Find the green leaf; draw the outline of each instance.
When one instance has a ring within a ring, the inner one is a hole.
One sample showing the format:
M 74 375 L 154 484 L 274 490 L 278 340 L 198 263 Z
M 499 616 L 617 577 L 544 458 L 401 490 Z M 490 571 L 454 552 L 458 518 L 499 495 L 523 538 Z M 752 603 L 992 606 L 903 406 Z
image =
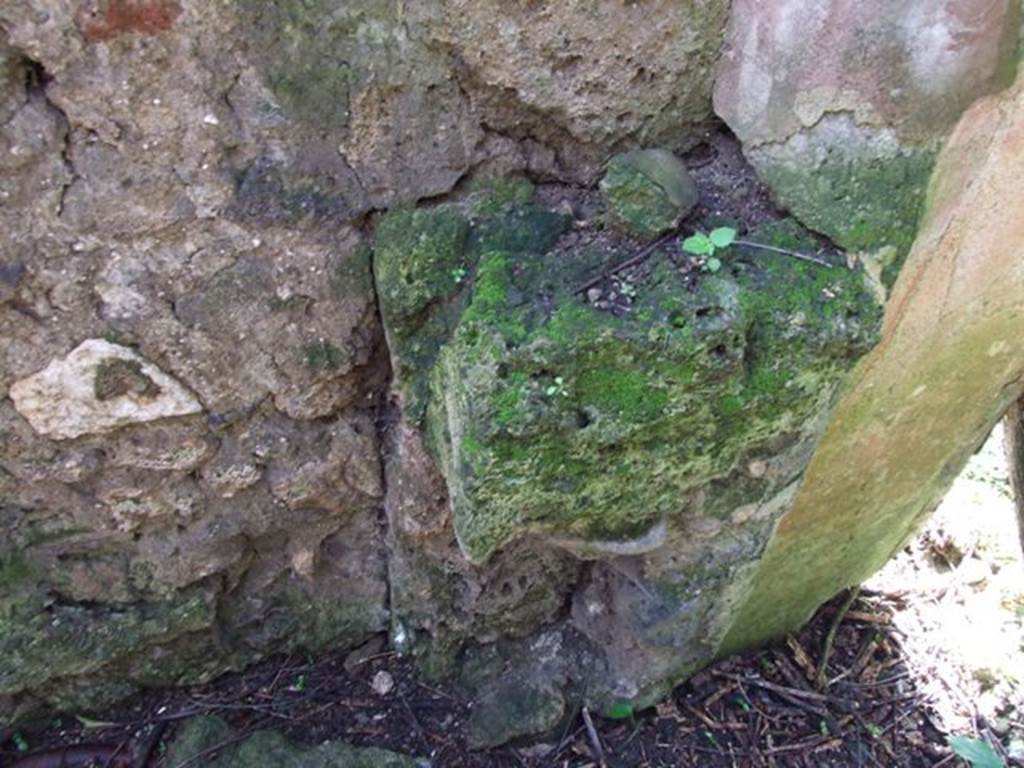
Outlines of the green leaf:
M 715 247 L 711 240 L 704 234 L 699 232 L 687 238 L 682 243 L 682 249 L 689 253 L 697 255 L 705 255 L 709 256 L 714 253 Z
M 608 719 L 625 719 L 631 717 L 633 714 L 634 710 L 631 704 L 627 702 L 617 702 L 611 706 L 605 714 Z
M 716 248 L 725 248 L 732 244 L 736 238 L 737 233 L 735 229 L 730 227 L 720 227 L 711 231 L 708 237 Z
M 709 257 L 705 265 L 707 270 L 712 273 L 715 273 L 719 271 L 722 265 L 721 260 L 713 256 Z
M 948 738 L 947 742 L 954 753 L 966 760 L 975 768 L 1005 768 L 1003 761 L 986 742 L 978 739 L 960 736 L 953 736 Z

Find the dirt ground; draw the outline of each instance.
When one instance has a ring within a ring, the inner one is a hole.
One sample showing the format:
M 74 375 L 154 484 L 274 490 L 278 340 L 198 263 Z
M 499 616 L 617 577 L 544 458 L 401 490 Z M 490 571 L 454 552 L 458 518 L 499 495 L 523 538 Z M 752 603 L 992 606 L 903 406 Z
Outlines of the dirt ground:
M 273 659 L 243 674 L 230 675 L 204 688 L 156 691 L 111 711 L 68 714 L 10 734 L 0 746 L 0 766 L 20 766 L 27 756 L 52 756 L 52 761 L 31 766 L 59 766 L 62 747 L 76 743 L 111 748 L 133 768 L 190 768 L 166 765 L 165 747 L 188 717 L 217 713 L 242 735 L 270 727 L 312 745 L 328 739 L 396 750 L 424 758 L 433 768 L 542 768 L 701 766 L 814 766 L 967 766 L 945 744 L 949 734 L 987 739 L 1007 765 L 1024 765 L 1024 632 L 1024 575 L 998 433 L 970 463 L 922 534 L 858 593 L 839 594 L 797 635 L 764 650 L 726 659 L 698 674 L 656 707 L 617 721 L 577 710 L 558 732 L 539 742 L 474 752 L 466 746 L 466 720 L 471 704 L 454 691 L 423 682 L 409 662 L 384 648 L 382 637 L 355 653 Z

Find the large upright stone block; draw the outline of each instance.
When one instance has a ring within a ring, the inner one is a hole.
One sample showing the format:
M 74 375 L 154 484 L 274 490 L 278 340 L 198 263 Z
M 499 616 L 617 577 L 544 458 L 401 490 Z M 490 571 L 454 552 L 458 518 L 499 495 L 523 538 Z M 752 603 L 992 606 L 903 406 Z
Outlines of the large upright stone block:
M 928 180 L 937 150 L 963 110 L 975 99 L 1009 85 L 1015 72 L 1021 5 L 1014 0 L 947 2 L 943 0 L 874 1 L 853 4 L 836 0 L 737 0 L 734 4 L 715 83 L 714 108 L 743 142 L 745 153 L 780 201 L 804 222 L 853 252 L 891 249 L 880 257 L 891 266 L 885 278 L 890 281 L 914 238 Z
M 725 653 L 775 637 L 805 621 L 818 605 L 843 587 L 860 582 L 885 563 L 936 506 L 964 464 L 1020 392 L 1024 373 L 1024 267 L 1019 246 L 1024 240 L 1024 205 L 1018 192 L 1024 179 L 1024 82 L 1020 81 L 1003 95 L 982 100 L 965 114 L 940 155 L 931 184 L 922 228 L 887 306 L 880 344 L 856 367 L 847 391 L 812 462 L 794 507 L 783 517 L 721 650 Z

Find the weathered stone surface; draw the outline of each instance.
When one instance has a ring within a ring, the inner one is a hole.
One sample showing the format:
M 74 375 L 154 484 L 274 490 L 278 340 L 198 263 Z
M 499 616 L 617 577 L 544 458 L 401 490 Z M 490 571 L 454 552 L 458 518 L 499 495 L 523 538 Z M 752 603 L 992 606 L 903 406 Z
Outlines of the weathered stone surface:
M 873 340 L 874 310 L 858 276 L 737 249 L 687 287 L 659 260 L 624 316 L 598 312 L 570 289 L 633 250 L 620 231 L 601 231 L 602 253 L 571 245 L 605 219 L 595 190 L 560 188 L 566 208 L 534 201 L 524 175 L 541 185 L 537 201 L 551 200 L 547 181 L 592 183 L 611 154 L 651 145 L 680 151 L 709 114 L 710 69 L 724 29 L 726 2 L 497 3 L 495 0 L 0 2 L 0 710 L 5 718 L 37 706 L 93 707 L 147 685 L 200 682 L 269 653 L 358 643 L 385 628 L 434 675 L 490 654 L 536 692 L 553 721 L 558 701 L 584 694 L 595 709 L 648 702 L 719 649 L 779 518 L 787 511 L 844 373 Z M 752 4 L 737 2 L 731 39 L 750 31 L 755 42 L 728 52 L 720 91 L 746 95 L 729 114 L 764 174 L 811 225 L 853 247 L 908 241 L 935 142 L 968 95 L 996 87 L 1011 13 L 1003 2 L 962 16 L 929 0 L 818 26 L 838 4 L 811 8 L 812 36 L 757 37 L 803 19 L 790 2 L 759 9 L 771 17 L 748 25 Z M 23 383 L 89 339 L 120 351 L 96 362 L 88 393 L 90 416 L 158 399 L 162 374 L 196 403 L 152 421 L 102 420 L 102 432 L 34 429 Z M 811 247 L 805 231 L 782 225 L 751 233 L 779 246 Z M 929 92 L 883 93 L 875 84 L 919 81 Z M 757 72 L 771 72 L 765 103 Z
M 63 358 L 54 360 L 40 372 L 16 382 L 10 387 L 9 394 L 20 414 L 25 417 L 37 432 L 58 439 L 67 439 L 89 434 L 108 432 L 123 426 L 196 413 L 202 410 L 201 405 L 185 387 L 131 349 L 99 339 L 91 339 L 82 343 Z
M 728 652 L 776 636 L 800 624 L 822 602 L 846 585 L 858 583 L 882 565 L 931 512 L 968 458 L 1020 392 L 1024 365 L 1024 337 L 1021 312 L 1024 277 L 1019 247 L 1024 231 L 1019 190 L 1024 174 L 1024 83 L 1019 82 L 1003 96 L 984 99 L 965 114 L 941 154 L 929 190 L 927 212 L 920 233 L 887 307 L 881 342 L 859 365 L 813 460 L 794 507 L 784 516 L 758 568 L 720 652 Z
M 540 736 L 554 730 L 566 715 L 564 699 L 557 686 L 550 681 L 546 683 L 530 682 L 506 678 L 497 682 L 483 695 L 474 700 L 468 724 L 467 737 L 470 748 L 479 749 L 494 747 L 524 736 Z
M 872 339 L 873 301 L 863 293 L 858 276 L 845 271 L 810 268 L 777 259 L 754 267 L 740 261 L 731 272 L 704 278 L 695 294 L 687 293 L 663 263 L 634 302 L 632 312 L 620 318 L 585 305 L 569 293 L 586 271 L 584 254 L 555 260 L 536 254 L 489 251 L 481 258 L 471 299 L 450 341 L 443 347 L 431 377 L 428 434 L 451 493 L 455 530 L 466 557 L 480 562 L 514 538 L 530 530 L 591 546 L 647 539 L 652 527 L 681 512 L 686 494 L 727 473 L 740 457 L 759 443 L 811 422 L 851 358 L 866 350 Z M 547 311 L 539 297 L 554 294 L 553 308 Z M 756 237 L 771 240 L 767 230 Z
M 219 751 L 215 759 L 203 758 L 202 765 L 212 768 L 260 768 L 271 765 L 283 768 L 420 768 L 425 764 L 414 758 L 385 750 L 372 748 L 356 748 L 340 742 L 327 741 L 315 746 L 307 746 L 292 742 L 276 731 L 259 731 Z M 201 716 L 187 721 L 168 749 L 168 764 L 176 766 L 197 760 L 207 750 L 234 739 L 233 731 L 224 721 L 212 716 Z
M 595 708 L 605 710 L 622 701 L 650 701 L 671 681 L 709 659 L 726 630 L 733 578 L 742 581 L 792 497 L 844 372 L 872 344 L 879 311 L 857 272 L 819 267 L 738 247 L 723 255 L 730 267 L 687 290 L 668 261 L 656 261 L 624 316 L 597 310 L 571 292 L 611 256 L 581 249 L 553 252 L 551 230 L 523 225 L 544 218 L 521 196 L 506 196 L 491 205 L 474 199 L 411 214 L 391 214 L 380 228 L 375 273 L 402 394 L 403 422 L 394 433 L 388 471 L 392 606 L 402 642 L 437 674 L 449 673 L 465 642 L 522 636 L 525 649 L 569 593 L 571 613 L 556 624 L 559 648 L 536 681 L 537 654 L 523 650 L 506 667 L 523 682 L 526 699 L 553 702 L 542 690 L 578 685 Z M 797 224 L 782 221 L 750 234 L 752 239 L 793 249 L 814 247 Z M 514 736 L 495 723 L 505 720 L 480 713 L 480 743 Z M 448 273 L 454 263 L 461 279 L 427 284 L 420 270 Z M 482 688 L 481 705 L 514 698 Z M 390 297 L 409 302 L 413 312 L 388 311 Z
M 614 223 L 625 228 L 642 240 L 650 240 L 676 226 L 699 201 L 699 194 L 694 182 L 682 161 L 666 150 L 649 149 L 635 151 L 615 156 L 609 162 L 600 186 L 606 205 Z
M 461 64 L 460 79 L 486 117 L 487 123 L 505 133 L 538 137 L 561 149 L 572 141 L 591 147 L 613 147 L 624 140 L 644 146 L 666 143 L 678 146 L 709 116 L 710 70 L 718 49 L 728 10 L 727 2 L 676 2 L 660 0 L 638 3 L 572 1 L 552 4 L 510 3 L 493 0 L 444 0 L 437 36 L 452 46 Z M 564 172 L 579 174 L 581 169 L 566 168 Z
M 1013 0 L 976 0 L 954 4 L 931 0 L 895 4 L 883 1 L 853 5 L 833 0 L 811 4 L 794 0 L 768 3 L 740 0 L 734 3 L 715 85 L 715 109 L 742 141 L 748 157 L 782 202 L 809 226 L 826 234 L 847 249 L 874 251 L 889 245 L 902 257 L 913 240 L 934 154 L 963 109 L 978 97 L 1002 88 L 1013 79 L 1021 5 Z

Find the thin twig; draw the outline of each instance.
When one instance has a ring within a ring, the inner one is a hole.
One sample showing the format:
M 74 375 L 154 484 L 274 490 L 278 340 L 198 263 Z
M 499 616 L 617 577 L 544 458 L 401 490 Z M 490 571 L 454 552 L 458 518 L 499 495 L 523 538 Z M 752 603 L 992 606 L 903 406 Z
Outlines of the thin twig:
M 795 251 L 759 243 L 742 239 L 734 239 L 733 244 L 737 245 L 751 247 L 769 251 L 812 263 L 829 268 L 835 267 L 835 265 L 813 256 Z
M 589 712 L 588 708 L 584 706 L 581 711 L 586 730 L 593 749 L 595 758 L 602 767 L 605 768 L 606 762 L 602 745 L 599 737 Z
M 817 688 L 822 691 L 826 686 L 826 681 L 828 662 L 832 652 L 837 631 L 847 612 L 859 595 L 860 589 L 858 585 L 850 589 L 847 596 L 839 608 L 829 629 L 823 644 L 822 652 L 815 680 Z
M 680 229 L 676 229 L 643 248 L 630 258 L 602 272 L 598 275 L 580 285 L 573 291 L 573 295 L 580 294 L 622 271 L 641 263 L 648 258 L 658 249 L 680 234 Z
M 413 726 L 421 743 L 428 754 L 430 750 L 430 745 L 426 738 L 424 731 L 418 719 L 409 704 L 405 696 L 399 690 L 398 696 L 410 718 Z

